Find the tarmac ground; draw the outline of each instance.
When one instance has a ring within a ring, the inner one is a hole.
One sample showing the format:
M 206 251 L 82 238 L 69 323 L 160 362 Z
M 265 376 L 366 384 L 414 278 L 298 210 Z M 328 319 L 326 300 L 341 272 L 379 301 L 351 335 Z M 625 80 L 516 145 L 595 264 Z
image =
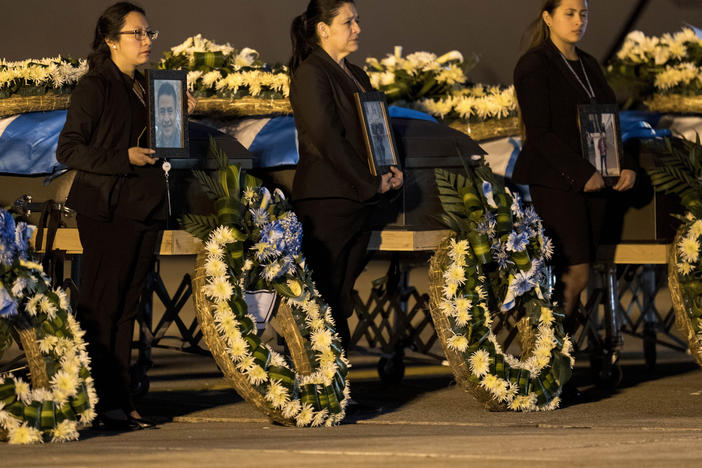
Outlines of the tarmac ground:
M 702 466 L 702 372 L 690 356 L 676 352 L 660 352 L 656 370 L 649 373 L 639 352 L 626 350 L 622 360 L 623 380 L 615 392 L 604 392 L 588 384 L 590 378 L 587 366 L 576 365 L 575 381 L 591 401 L 544 413 L 490 412 L 454 383 L 449 369 L 440 365 L 409 364 L 403 382 L 387 386 L 379 380 L 375 366 L 377 358 L 352 354 L 352 397 L 374 408 L 348 417 L 344 424 L 331 428 L 289 428 L 272 424 L 230 388 L 210 357 L 169 350 L 155 350 L 149 393 L 138 402 L 143 414 L 161 422 L 156 428 L 128 433 L 110 433 L 83 429 L 80 441 L 36 446 L 0 446 L 3 467 L 152 466 L 182 467 L 189 466 L 471 466 L 611 466 Z M 637 340 L 632 338 L 627 348 L 635 349 Z

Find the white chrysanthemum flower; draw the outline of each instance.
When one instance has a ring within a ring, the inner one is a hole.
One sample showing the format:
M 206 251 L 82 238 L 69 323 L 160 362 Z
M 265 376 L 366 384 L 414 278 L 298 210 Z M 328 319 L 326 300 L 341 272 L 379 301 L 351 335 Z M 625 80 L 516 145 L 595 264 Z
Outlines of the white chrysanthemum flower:
M 241 372 L 248 372 L 258 365 L 255 362 L 254 357 L 249 355 L 249 356 L 244 357 L 236 366 Z
M 42 436 L 39 430 L 29 426 L 26 422 L 20 426 L 15 429 L 10 431 L 9 436 L 9 443 L 18 445 L 38 443 L 43 442 Z
M 76 421 L 70 420 L 64 420 L 57 425 L 51 432 L 52 437 L 51 442 L 61 442 L 74 440 L 78 440 L 79 436 L 77 429 L 77 425 Z
M 216 302 L 224 302 L 229 300 L 233 294 L 233 287 L 225 275 L 220 277 L 211 278 L 208 283 L 203 289 L 206 295 Z
M 15 385 L 15 391 L 17 398 L 26 404 L 31 404 L 31 386 L 27 382 L 20 378 L 12 377 Z
M 461 353 L 468 349 L 468 338 L 465 337 L 465 335 L 454 335 L 447 340 L 446 341 L 446 345 L 450 348 Z
M 301 410 L 302 406 L 300 400 L 292 400 L 285 404 L 282 410 L 282 414 L 284 418 L 290 419 L 295 418 Z
M 490 364 L 490 356 L 488 352 L 484 350 L 480 349 L 473 353 L 469 359 L 469 366 L 472 374 L 478 377 L 481 377 L 488 373 Z
M 279 381 L 275 380 L 271 380 L 268 390 L 265 396 L 265 399 L 270 402 L 274 409 L 278 409 L 284 407 L 288 403 L 290 396 L 286 387 L 282 385 Z
M 462 285 L 466 279 L 465 272 L 464 268 L 456 264 L 452 264 L 444 273 L 444 278 L 447 284 L 453 284 Z
M 254 365 L 247 373 L 250 382 L 255 385 L 259 385 L 267 381 L 268 381 L 268 375 L 266 371 L 260 365 Z
M 455 297 L 457 292 L 458 286 L 457 284 L 453 283 L 446 283 L 442 289 L 442 293 L 445 299 L 451 299 Z
M 315 413 L 311 423 L 310 425 L 313 427 L 318 427 L 322 425 L 323 425 L 327 418 L 329 413 L 327 409 L 325 408 L 320 411 Z
M 47 335 L 45 338 L 38 341 L 39 348 L 41 353 L 45 354 L 49 354 L 54 348 L 58 342 L 58 337 L 51 335 Z
M 22 296 L 23 291 L 27 288 L 28 284 L 28 279 L 23 277 L 18 277 L 14 282 L 11 288 L 11 294 L 17 298 L 23 297 Z
M 56 306 L 53 304 L 47 296 L 43 296 L 39 304 L 39 308 L 41 312 L 46 314 L 49 318 L 53 319 L 57 310 Z
M 296 425 L 299 427 L 303 427 L 309 425 L 312 421 L 315 415 L 314 409 L 311 405 L 307 403 L 303 403 L 299 412 L 297 416 Z
M 66 292 L 61 288 L 57 288 L 53 291 L 57 296 L 59 301 L 59 305 L 60 309 L 64 310 L 68 310 L 70 306 Z
M 77 374 L 70 374 L 62 370 L 56 373 L 51 379 L 51 386 L 53 390 L 55 398 L 58 400 L 65 400 L 66 398 L 74 396 L 76 393 L 79 381 Z
M 217 277 L 224 276 L 227 272 L 227 265 L 219 258 L 211 257 L 206 260 L 205 265 L 205 271 L 207 276 L 212 277 Z
M 695 268 L 693 264 L 688 263 L 683 260 L 680 261 L 676 263 L 676 265 L 677 270 L 683 275 L 687 275 L 691 273 L 694 269 Z
M 224 226 L 220 226 L 211 233 L 211 239 L 218 243 L 222 245 L 226 245 L 232 243 L 236 240 L 234 231 L 230 227 Z
M 472 319 L 472 315 L 470 313 L 468 309 L 457 309 L 455 316 L 456 323 L 459 327 L 463 327 L 467 326 Z
M 224 255 L 224 250 L 222 246 L 213 239 L 209 239 L 205 244 L 205 249 L 209 257 L 215 257 L 219 259 L 222 259 Z
M 324 329 L 312 333 L 310 341 L 313 350 L 318 351 L 323 351 L 329 348 L 333 340 L 332 332 L 328 329 Z
M 700 245 L 697 239 L 693 237 L 687 236 L 682 238 L 678 245 L 679 251 L 682 256 L 686 261 L 690 263 L 694 263 L 698 260 L 699 256 Z
M 509 403 L 509 408 L 516 411 L 523 411 L 532 409 L 533 402 L 529 395 L 519 395 L 514 397 L 514 399 Z

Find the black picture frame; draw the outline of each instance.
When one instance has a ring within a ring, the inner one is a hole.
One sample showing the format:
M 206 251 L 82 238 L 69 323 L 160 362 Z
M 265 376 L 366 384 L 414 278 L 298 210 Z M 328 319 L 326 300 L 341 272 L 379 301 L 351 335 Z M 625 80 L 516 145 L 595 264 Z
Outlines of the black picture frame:
M 607 185 L 615 184 L 621 173 L 621 166 L 623 147 L 618 109 L 616 105 L 610 104 L 588 104 L 578 106 L 578 119 L 583 157 L 590 162 L 603 177 Z
M 389 118 L 385 94 L 381 92 L 354 93 L 356 104 L 362 128 L 368 156 L 369 169 L 372 175 L 382 175 L 390 171 L 391 166 L 400 167 L 398 152 Z
M 148 118 L 147 135 L 148 147 L 155 150 L 154 158 L 188 158 L 190 154 L 189 146 L 187 102 L 187 72 L 182 70 L 164 70 L 150 69 L 146 71 L 147 83 L 147 104 Z

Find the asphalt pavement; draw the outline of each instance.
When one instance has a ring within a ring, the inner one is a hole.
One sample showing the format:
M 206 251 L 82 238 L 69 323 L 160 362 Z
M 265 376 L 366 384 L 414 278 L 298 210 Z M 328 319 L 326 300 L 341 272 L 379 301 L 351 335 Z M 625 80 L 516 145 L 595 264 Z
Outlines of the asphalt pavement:
M 405 378 L 400 384 L 384 385 L 376 374 L 377 357 L 352 355 L 352 397 L 368 405 L 365 411 L 348 417 L 346 423 L 334 428 L 291 428 L 273 425 L 232 391 L 210 357 L 169 350 L 155 350 L 149 393 L 138 402 L 143 413 L 161 422 L 155 429 L 116 434 L 84 430 L 78 442 L 32 446 L 0 446 L 2 466 L 43 467 L 204 466 L 440 466 L 639 466 L 702 466 L 702 371 L 688 354 L 660 350 L 656 371 L 647 371 L 636 338 L 627 338 L 622 364 L 623 380 L 615 392 L 601 391 L 591 385 L 588 367 L 581 361 L 576 368 L 575 381 L 591 401 L 544 413 L 488 412 L 472 396 L 456 386 L 448 368 L 409 360 Z

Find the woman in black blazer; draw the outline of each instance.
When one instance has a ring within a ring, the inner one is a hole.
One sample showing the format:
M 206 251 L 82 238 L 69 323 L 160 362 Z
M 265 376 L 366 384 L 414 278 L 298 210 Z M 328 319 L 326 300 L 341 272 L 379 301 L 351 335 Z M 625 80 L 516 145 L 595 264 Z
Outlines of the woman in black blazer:
M 535 23 L 534 37 L 530 48 L 520 59 L 514 71 L 514 82 L 525 132 L 524 144 L 513 173 L 513 180 L 518 183 L 529 184 L 532 200 L 556 246 L 555 264 L 559 269 L 562 290 L 558 292 L 570 321 L 581 294 L 588 282 L 590 264 L 594 259 L 604 219 L 607 197 L 604 181 L 593 165 L 582 157 L 577 113 L 579 103 L 616 104 L 615 96 L 595 58 L 575 47 L 586 31 L 588 19 L 587 0 L 546 0 Z M 632 188 L 636 179 L 632 161 L 625 156 L 620 177 L 613 190 L 622 191 Z M 569 331 L 573 332 L 576 325 L 570 322 Z
M 353 311 L 352 289 L 364 265 L 369 234 L 368 221 L 378 195 L 400 187 L 403 182 L 403 174 L 396 168 L 381 176 L 373 176 L 370 172 L 359 119 L 354 102 L 354 93 L 372 91 L 370 80 L 362 69 L 349 63 L 344 57 L 357 49 L 360 30 L 357 11 L 353 2 L 348 0 L 311 0 L 305 12 L 294 19 L 291 29 L 292 55 L 289 66 L 291 77 L 290 99 L 297 127 L 300 157 L 293 184 L 293 199 L 297 215 L 304 227 L 303 250 L 312 269 L 317 288 L 330 306 L 344 347 L 348 349 L 350 339 L 347 318 Z
M 60 135 L 57 150 L 58 161 L 78 171 L 66 204 L 77 211 L 77 223 L 83 251 L 77 315 L 85 330 L 99 400 L 97 421 L 105 428 L 123 430 L 136 429 L 145 426 L 130 397 L 129 386 L 130 380 L 129 365 L 134 322 L 145 277 L 152 264 L 158 229 L 166 218 L 165 203 L 166 188 L 163 171 L 154 165 L 153 150 L 144 147 L 147 116 L 144 76 L 135 68 L 148 62 L 152 41 L 159 33 L 151 30 L 143 10 L 127 2 L 120 2 L 106 9 L 98 21 L 89 62 L 89 71 L 81 80 L 72 94 L 66 122 Z

